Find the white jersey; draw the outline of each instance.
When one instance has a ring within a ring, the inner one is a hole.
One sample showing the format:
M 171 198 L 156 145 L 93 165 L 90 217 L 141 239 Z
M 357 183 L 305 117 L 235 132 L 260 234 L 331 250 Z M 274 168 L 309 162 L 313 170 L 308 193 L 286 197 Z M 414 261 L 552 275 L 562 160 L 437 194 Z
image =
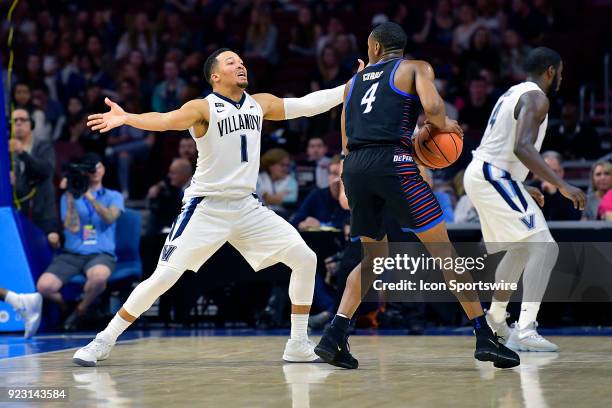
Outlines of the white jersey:
M 247 196 L 255 192 L 260 163 L 261 132 L 263 119 L 263 110 L 253 97 L 244 92 L 241 101 L 237 103 L 219 94 L 211 93 L 205 99 L 209 102 L 210 118 L 207 132 L 201 137 L 196 137 L 193 127 L 188 130 L 197 144 L 198 157 L 196 169 L 190 185 L 185 191 L 184 201 L 194 197 L 204 197 L 213 196 L 231 198 L 238 198 Z
M 517 121 L 514 116 L 515 108 L 521 96 L 526 92 L 535 91 L 543 92 L 535 82 L 523 82 L 512 87 L 498 99 L 479 147 L 473 152 L 473 156 L 498 168 L 508 171 L 514 180 L 525 181 L 529 171 L 525 165 L 514 154 Z M 540 125 L 535 147 L 539 152 L 545 135 L 548 119 L 548 114 Z

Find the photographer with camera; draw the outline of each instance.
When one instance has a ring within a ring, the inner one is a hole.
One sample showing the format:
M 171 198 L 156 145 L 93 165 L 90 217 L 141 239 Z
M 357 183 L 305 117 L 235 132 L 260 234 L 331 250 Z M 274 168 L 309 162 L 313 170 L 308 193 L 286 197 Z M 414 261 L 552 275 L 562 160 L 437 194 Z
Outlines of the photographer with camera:
M 33 138 L 34 123 L 27 109 L 17 108 L 12 112 L 12 126 L 13 136 L 9 143 L 9 148 L 12 154 L 12 163 L 10 175 L 10 179 L 15 191 L 15 205 L 17 209 L 31 219 L 34 224 L 44 232 L 51 247 L 57 249 L 60 245 L 60 231 L 55 202 L 55 193 L 52 179 L 55 166 L 55 155 L 53 147 L 49 141 Z
M 100 157 L 94 153 L 86 153 L 79 163 L 70 163 L 65 168 L 65 176 L 59 187 L 68 190 L 62 195 L 60 206 L 66 241 L 63 253 L 55 256 L 51 264 L 38 280 L 37 289 L 42 296 L 59 304 L 65 312 L 67 308 L 59 291 L 63 285 L 73 276 L 82 272 L 87 278 L 82 299 L 64 323 L 64 330 L 74 330 L 96 297 L 105 290 L 107 281 L 115 267 L 115 236 L 116 222 L 124 208 L 123 196 L 119 192 L 102 187 L 102 182 L 105 172 L 105 168 Z

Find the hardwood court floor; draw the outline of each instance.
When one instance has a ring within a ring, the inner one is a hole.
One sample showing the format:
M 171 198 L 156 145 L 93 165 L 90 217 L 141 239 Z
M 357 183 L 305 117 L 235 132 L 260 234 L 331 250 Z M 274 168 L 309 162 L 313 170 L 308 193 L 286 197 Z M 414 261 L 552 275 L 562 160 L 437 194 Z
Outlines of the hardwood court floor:
M 608 337 L 550 337 L 561 346 L 561 353 L 521 353 L 522 366 L 511 370 L 500 370 L 472 358 L 474 337 L 354 336 L 350 345 L 361 366 L 358 370 L 343 370 L 324 364 L 284 364 L 280 359 L 286 338 L 280 336 L 265 337 L 181 337 L 149 338 L 119 343 L 110 357 L 96 368 L 75 367 L 71 362 L 72 350 L 0 360 L 0 387 L 27 386 L 69 387 L 70 403 L 48 403 L 47 406 L 170 407 L 314 407 L 468 407 L 612 407 L 612 339 Z M 11 405 L 24 408 L 25 402 Z

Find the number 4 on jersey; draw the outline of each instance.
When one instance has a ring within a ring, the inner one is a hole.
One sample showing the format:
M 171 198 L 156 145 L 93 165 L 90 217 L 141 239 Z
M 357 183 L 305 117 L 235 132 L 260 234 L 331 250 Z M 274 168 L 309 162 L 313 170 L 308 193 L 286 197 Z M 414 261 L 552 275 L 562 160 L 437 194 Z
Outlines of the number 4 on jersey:
M 361 101 L 361 105 L 366 105 L 366 107 L 363 113 L 369 113 L 372 109 L 372 105 L 376 99 L 375 94 L 377 90 L 378 84 L 378 82 L 375 83 L 371 85 L 371 86 L 366 92 Z

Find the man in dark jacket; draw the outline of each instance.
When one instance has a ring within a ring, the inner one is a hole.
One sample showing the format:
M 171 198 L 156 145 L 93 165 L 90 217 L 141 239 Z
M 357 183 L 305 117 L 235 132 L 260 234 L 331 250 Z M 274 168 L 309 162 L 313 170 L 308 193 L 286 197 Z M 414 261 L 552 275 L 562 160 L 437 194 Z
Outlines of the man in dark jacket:
M 47 236 L 49 244 L 54 248 L 58 248 L 60 244 L 59 235 L 60 230 L 55 201 L 55 193 L 52 179 L 55 168 L 55 156 L 52 144 L 45 140 L 33 139 L 33 123 L 28 111 L 19 107 L 13 111 L 12 117 L 13 137 L 10 141 L 9 146 L 12 156 L 11 181 L 15 189 L 15 204 L 18 209 L 32 220 Z

